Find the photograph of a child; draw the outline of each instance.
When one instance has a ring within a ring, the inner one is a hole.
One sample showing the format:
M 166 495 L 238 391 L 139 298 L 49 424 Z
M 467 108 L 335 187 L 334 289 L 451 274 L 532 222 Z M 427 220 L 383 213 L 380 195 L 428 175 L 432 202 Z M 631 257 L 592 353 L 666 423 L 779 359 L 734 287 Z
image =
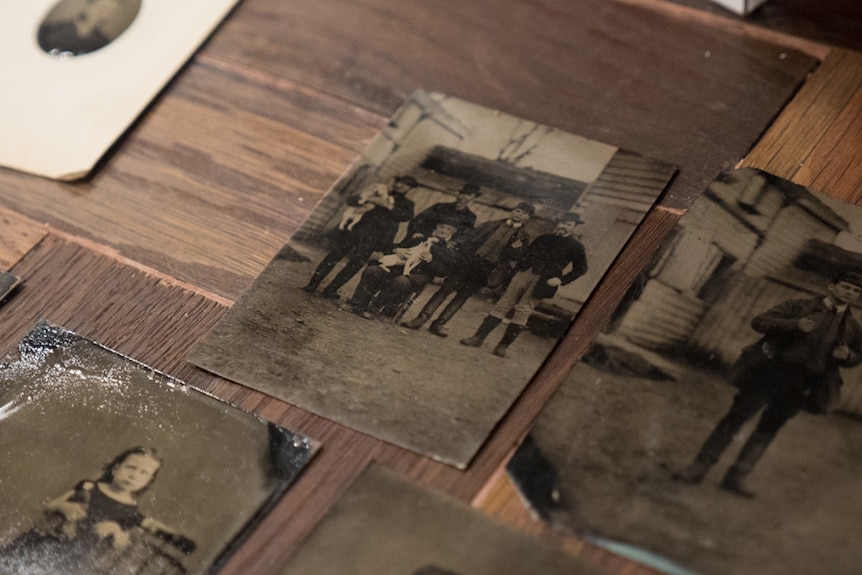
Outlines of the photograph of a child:
M 176 553 L 193 553 L 196 543 L 150 517 L 144 516 L 138 508 L 138 499 L 151 487 L 163 462 L 155 449 L 138 446 L 124 451 L 107 464 L 99 478 L 81 480 L 70 490 L 45 504 L 44 515 L 34 526 L 0 551 L 0 565 L 35 565 L 44 573 L 80 573 L 123 572 L 143 563 L 149 564 L 150 571 L 156 571 L 155 563 L 159 561 L 158 571 L 164 573 L 186 573 L 181 560 L 174 559 L 168 552 L 154 557 L 147 549 L 147 537 L 176 547 Z
M 661 250 L 633 286 L 602 333 L 540 415 L 534 427 L 509 464 L 509 473 L 539 517 L 561 528 L 641 547 L 698 573 L 779 574 L 831 573 L 849 575 L 858 571 L 859 552 L 845 542 L 861 534 L 858 519 L 862 506 L 858 482 L 862 466 L 862 329 L 859 322 L 862 275 L 862 209 L 752 168 L 722 173 L 679 221 Z
M 416 92 L 396 111 L 387 126 L 332 188 L 250 288 L 190 354 L 189 360 L 201 367 L 368 434 L 459 467 L 465 467 L 541 365 L 676 170 L 671 165 L 440 94 Z
M 34 575 L 111 575 L 122 573 L 165 575 L 208 573 L 231 552 L 232 546 L 278 498 L 312 455 L 312 446 L 306 439 L 243 412 L 53 325 L 39 324 L 21 344 L 21 358 L 0 371 L 0 417 L 4 432 L 0 439 L 0 572 Z

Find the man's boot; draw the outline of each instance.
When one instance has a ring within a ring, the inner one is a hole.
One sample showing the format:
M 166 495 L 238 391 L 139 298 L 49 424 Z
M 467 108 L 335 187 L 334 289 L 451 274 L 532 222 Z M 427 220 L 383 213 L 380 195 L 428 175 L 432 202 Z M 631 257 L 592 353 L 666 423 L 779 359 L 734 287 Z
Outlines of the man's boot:
M 442 320 L 438 316 L 438 319 L 434 320 L 430 325 L 428 329 L 429 332 L 440 337 L 445 338 L 449 336 L 445 327 L 446 320 Z
M 507 327 L 502 338 L 493 351 L 493 354 L 499 357 L 506 357 L 507 348 L 516 339 L 523 329 L 524 326 L 510 323 Z
M 736 461 L 728 471 L 723 480 L 720 487 L 737 495 L 747 498 L 753 498 L 755 494 L 745 488 L 743 482 L 745 478 L 753 469 L 774 438 L 775 434 L 755 429 L 742 449 Z
M 300 289 L 308 293 L 314 293 L 319 286 L 324 276 L 316 271 L 312 276 L 307 284 Z
M 476 347 L 480 347 L 488 335 L 501 323 L 501 319 L 489 315 L 485 317 L 473 336 L 466 338 L 460 340 L 460 343 L 467 346 Z
M 448 335 L 445 325 L 460 309 L 466 300 L 457 293 L 456 293 L 455 297 L 451 300 L 429 327 L 429 332 L 440 337 L 446 338 Z
M 403 322 L 400 325 L 409 329 L 419 329 L 429 320 L 431 316 L 446 299 L 452 291 L 446 290 L 442 287 L 437 290 L 423 307 L 418 316 L 412 320 Z
M 673 473 L 673 478 L 684 483 L 698 484 L 702 481 L 708 472 L 713 466 L 716 461 L 710 461 L 703 458 L 699 455 L 684 470 Z
M 430 318 L 430 314 L 428 314 L 423 311 L 417 316 L 413 319 L 408 321 L 402 321 L 400 325 L 409 329 L 418 329 L 422 327 Z

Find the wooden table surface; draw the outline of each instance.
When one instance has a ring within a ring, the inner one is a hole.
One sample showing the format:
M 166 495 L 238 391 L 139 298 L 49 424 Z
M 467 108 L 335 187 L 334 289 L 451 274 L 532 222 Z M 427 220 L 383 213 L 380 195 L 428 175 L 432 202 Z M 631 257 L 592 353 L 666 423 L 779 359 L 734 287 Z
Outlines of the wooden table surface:
M 823 192 L 856 202 L 862 199 L 862 54 L 824 43 L 841 37 L 842 26 L 832 26 L 827 37 L 787 34 L 788 27 L 746 21 L 710 8 L 705 0 L 473 0 L 244 0 L 85 182 L 63 183 L 0 169 L 0 263 L 25 282 L 0 311 L 0 349 L 12 352 L 18 340 L 40 319 L 48 319 L 323 443 L 321 454 L 224 567 L 223 574 L 275 573 L 335 499 L 370 461 L 378 461 L 427 486 L 442 490 L 613 573 L 653 572 L 577 540 L 552 533 L 530 520 L 500 469 L 666 232 L 719 171 L 740 164 L 762 168 Z M 466 471 L 459 471 L 366 436 L 200 370 L 184 360 L 189 349 L 242 293 L 406 95 L 419 88 L 443 92 L 677 164 L 681 172 L 589 301 L 573 328 Z M 858 36 L 849 35 L 842 45 L 853 48 Z

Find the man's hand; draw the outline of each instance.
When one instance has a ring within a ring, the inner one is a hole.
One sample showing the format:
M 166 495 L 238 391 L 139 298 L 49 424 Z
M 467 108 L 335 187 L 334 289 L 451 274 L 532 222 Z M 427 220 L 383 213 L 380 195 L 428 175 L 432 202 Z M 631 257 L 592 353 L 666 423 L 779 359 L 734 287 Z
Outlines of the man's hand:
M 808 316 L 797 320 L 797 328 L 804 333 L 809 333 L 813 328 L 815 323 L 813 317 L 814 316 Z
M 511 247 L 515 249 L 518 249 L 523 246 L 523 242 L 519 239 L 516 239 L 516 240 L 512 242 Z
M 847 360 L 850 356 L 850 350 L 847 345 L 841 344 L 843 345 L 836 346 L 833 350 L 832 354 L 835 359 L 842 360 Z
M 553 287 L 558 287 L 562 285 L 562 281 L 560 278 L 556 277 L 551 277 L 553 278 L 549 278 L 546 282 L 548 286 Z

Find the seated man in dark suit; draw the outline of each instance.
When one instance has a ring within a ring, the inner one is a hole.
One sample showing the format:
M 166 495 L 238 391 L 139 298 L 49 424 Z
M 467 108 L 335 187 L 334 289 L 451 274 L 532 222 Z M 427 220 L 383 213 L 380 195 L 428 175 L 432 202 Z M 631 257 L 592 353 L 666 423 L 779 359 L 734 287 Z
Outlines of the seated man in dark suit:
M 422 235 L 410 237 L 394 247 L 393 252 L 368 265 L 362 273 L 360 281 L 351 298 L 340 308 L 361 315 L 367 319 L 374 319 L 376 311 L 389 306 L 400 304 L 410 292 L 418 292 L 436 277 L 445 277 L 457 259 L 456 247 L 451 241 L 458 228 L 455 224 L 448 221 L 438 222 L 429 238 Z

